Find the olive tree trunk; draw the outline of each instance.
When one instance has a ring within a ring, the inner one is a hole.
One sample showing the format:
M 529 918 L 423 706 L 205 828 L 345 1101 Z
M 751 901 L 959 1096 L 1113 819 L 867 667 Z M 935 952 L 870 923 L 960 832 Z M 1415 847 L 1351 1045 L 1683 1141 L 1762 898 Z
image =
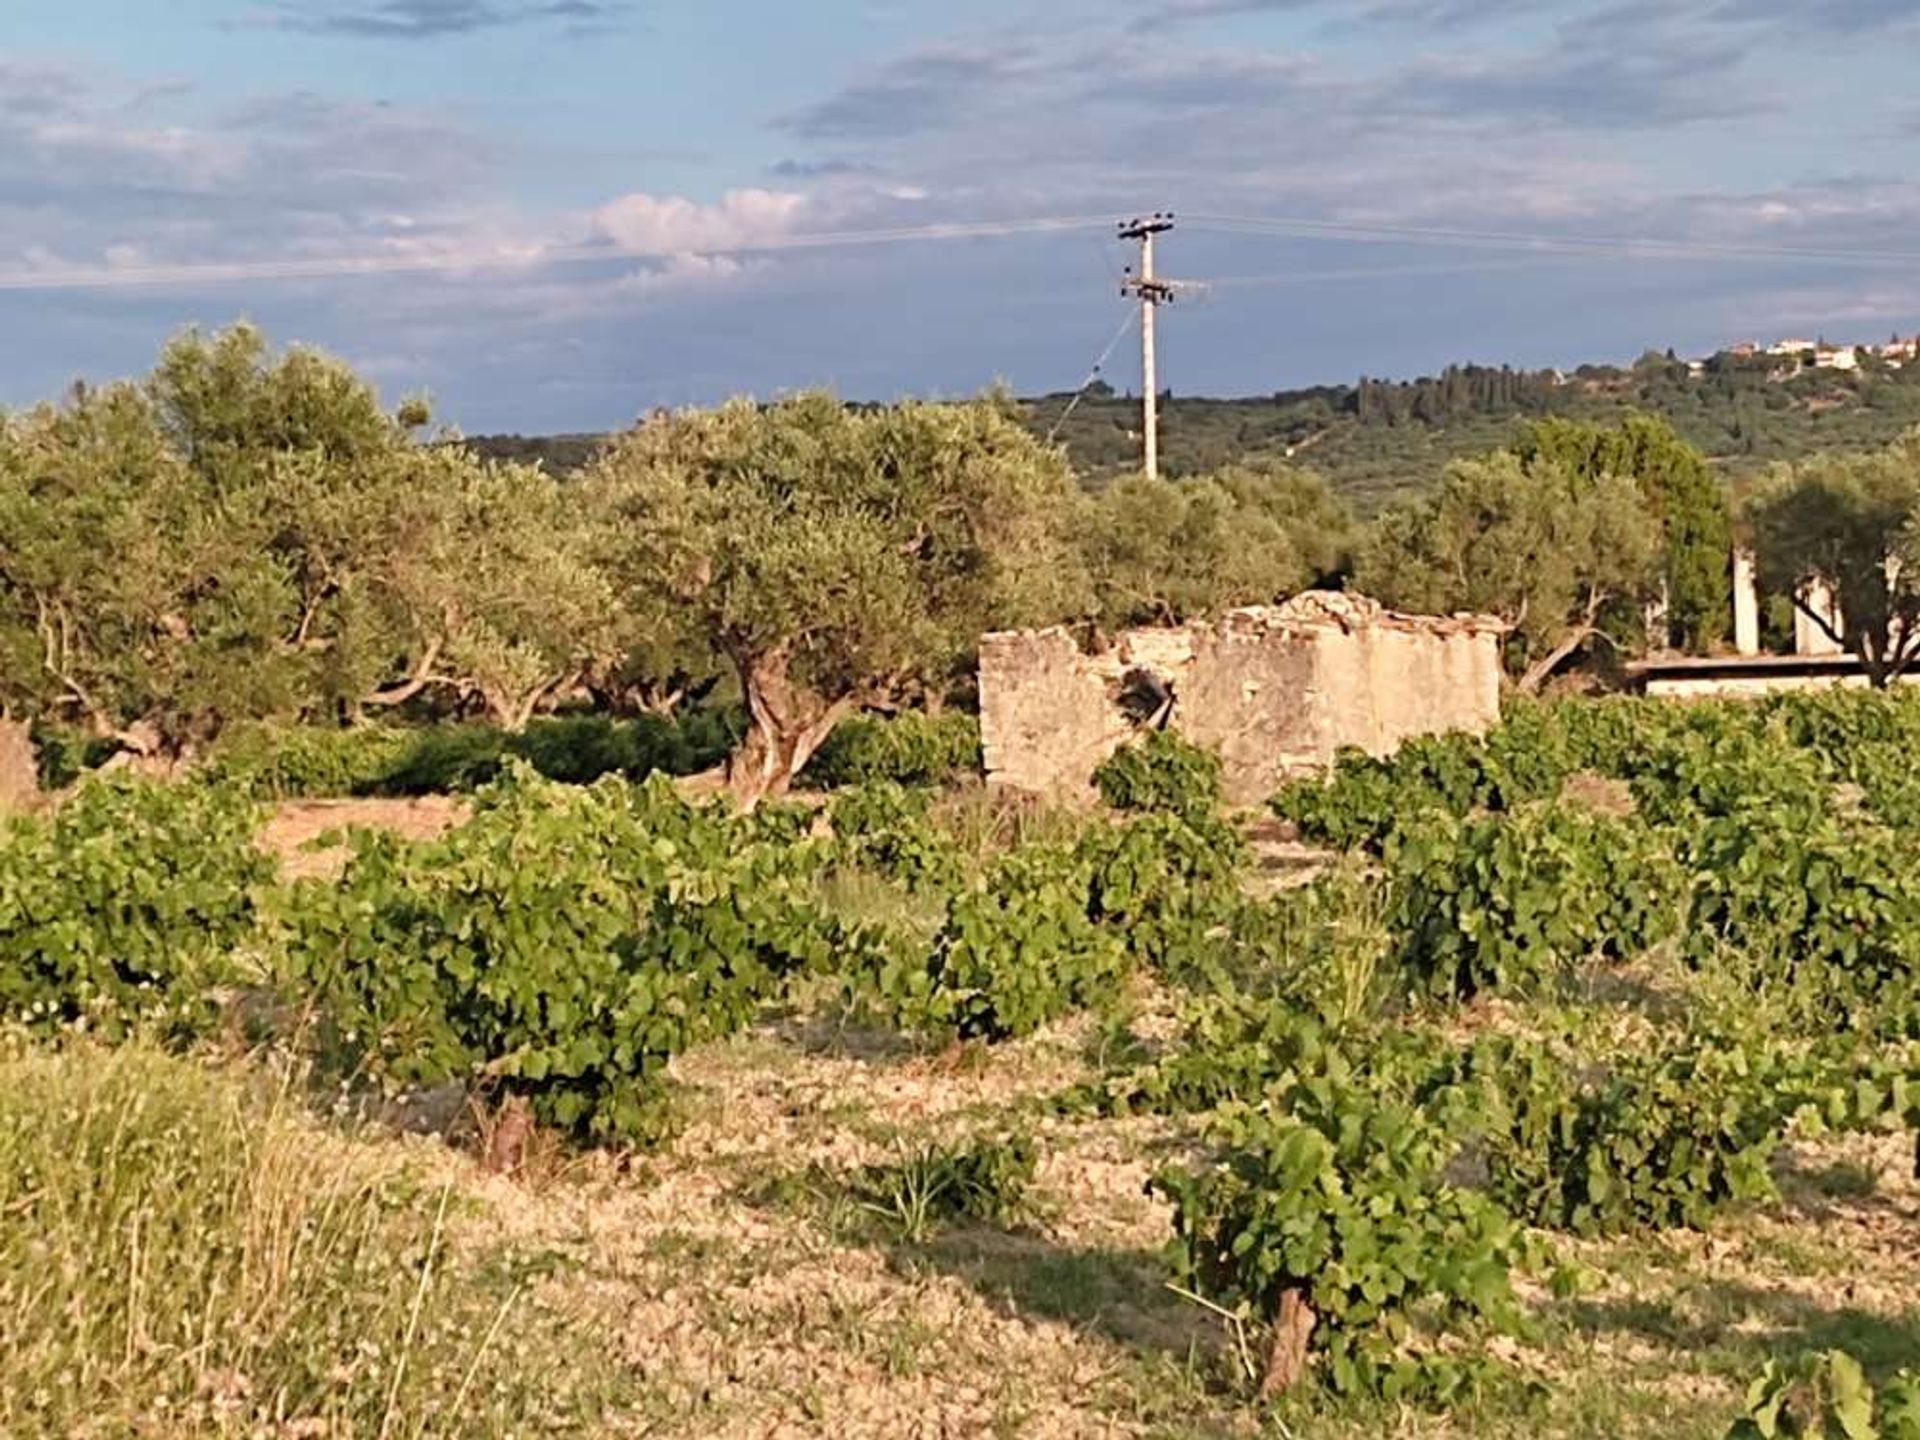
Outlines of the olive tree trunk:
M 792 680 L 788 653 L 782 649 L 735 659 L 749 716 L 748 732 L 726 764 L 727 786 L 742 808 L 751 810 L 763 800 L 788 794 L 794 779 L 838 723 L 857 706 L 859 696 L 851 694 L 830 698 Z

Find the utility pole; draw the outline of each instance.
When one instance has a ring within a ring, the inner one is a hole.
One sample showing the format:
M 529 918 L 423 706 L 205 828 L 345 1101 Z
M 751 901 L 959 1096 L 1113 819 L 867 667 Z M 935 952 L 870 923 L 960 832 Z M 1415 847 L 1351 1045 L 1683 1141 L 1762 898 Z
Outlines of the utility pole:
M 1143 436 L 1144 470 L 1149 478 L 1158 478 L 1158 424 L 1155 315 L 1159 304 L 1172 302 L 1175 292 L 1173 284 L 1156 278 L 1154 264 L 1154 237 L 1173 229 L 1176 220 L 1171 212 L 1156 212 L 1150 216 L 1138 217 L 1121 223 L 1118 230 L 1119 239 L 1139 241 L 1141 251 L 1138 272 L 1130 271 L 1122 286 L 1123 295 L 1138 295 L 1142 306 L 1141 325 L 1143 363 Z

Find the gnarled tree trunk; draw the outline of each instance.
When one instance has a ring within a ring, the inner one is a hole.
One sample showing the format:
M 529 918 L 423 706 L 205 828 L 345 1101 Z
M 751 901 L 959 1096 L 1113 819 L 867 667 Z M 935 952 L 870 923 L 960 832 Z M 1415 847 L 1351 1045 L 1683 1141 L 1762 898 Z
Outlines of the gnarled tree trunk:
M 1579 647 L 1599 632 L 1593 626 L 1582 626 L 1572 631 L 1548 652 L 1530 664 L 1514 686 L 1520 694 L 1537 694 L 1544 684 Z
M 772 651 L 734 657 L 749 713 L 749 730 L 726 765 L 727 786 L 741 807 L 750 810 L 769 797 L 777 798 L 789 792 L 794 778 L 841 719 L 855 707 L 858 697 L 850 694 L 831 699 L 791 679 L 789 652 L 783 647 Z
M 1566 635 L 1544 655 L 1532 662 L 1518 680 L 1515 688 L 1522 694 L 1535 694 L 1569 657 L 1586 641 L 1603 634 L 1598 623 L 1600 611 L 1610 597 L 1605 591 L 1589 591 L 1581 621 L 1572 626 Z

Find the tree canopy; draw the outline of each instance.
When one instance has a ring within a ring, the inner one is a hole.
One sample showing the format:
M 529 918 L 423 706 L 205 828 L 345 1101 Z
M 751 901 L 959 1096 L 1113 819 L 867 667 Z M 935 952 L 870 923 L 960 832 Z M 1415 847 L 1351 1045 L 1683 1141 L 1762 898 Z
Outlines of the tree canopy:
M 483 716 L 510 730 L 568 703 L 661 714 L 724 685 L 745 707 L 748 733 L 729 765 L 733 789 L 748 803 L 784 789 L 844 714 L 943 698 L 966 677 L 981 631 L 1019 624 L 1178 622 L 1348 579 L 1400 609 L 1491 611 L 1512 626 L 1508 652 L 1520 686 L 1532 689 L 1597 636 L 1634 644 L 1642 605 L 1664 592 L 1682 640 L 1704 647 L 1725 631 L 1728 506 L 1718 479 L 1671 426 L 1643 415 L 1606 425 L 1536 414 L 1509 448 L 1452 462 L 1431 494 L 1358 529 L 1340 498 L 1314 472 L 1269 456 L 1253 434 L 1209 473 L 1158 481 L 1131 474 L 1086 488 L 1004 394 L 961 404 L 848 405 L 825 393 L 654 416 L 619 438 L 577 475 L 486 457 L 429 429 L 424 402 L 388 406 L 343 362 L 301 347 L 276 352 L 250 327 L 178 337 L 144 379 L 90 388 L 0 420 L 0 704 L 9 716 L 68 723 L 163 759 L 191 754 L 233 723 L 266 719 L 351 724 L 379 714 Z M 1920 437 L 1880 451 L 1812 460 L 1769 476 L 1747 512 L 1767 585 L 1796 593 L 1821 578 L 1839 593 L 1848 644 L 1884 684 L 1920 644 Z M 1382 425 L 1415 425 L 1559 394 L 1560 379 L 1463 369 L 1420 389 L 1365 386 L 1365 410 Z M 1654 356 L 1633 373 L 1644 384 L 1678 383 L 1683 367 Z
M 1513 449 L 1530 466 L 1550 461 L 1582 481 L 1593 482 L 1609 475 L 1633 479 L 1661 528 L 1662 570 L 1669 627 L 1681 648 L 1704 650 L 1725 639 L 1730 623 L 1731 508 L 1724 486 L 1710 471 L 1703 456 L 1659 417 L 1631 413 L 1613 426 L 1554 417 L 1531 422 L 1522 431 Z
M 734 670 L 749 712 L 750 732 L 730 767 L 731 788 L 746 802 L 783 790 L 840 718 L 855 708 L 895 703 L 944 685 L 983 629 L 1055 618 L 1085 605 L 1070 533 L 1079 498 L 1062 456 L 1028 436 L 1004 402 L 992 397 L 968 404 L 908 404 L 857 410 L 818 392 L 763 407 L 746 402 L 652 418 L 615 442 L 585 477 L 595 503 L 611 514 L 620 573 L 645 605 L 674 608 L 709 639 Z
M 1884 686 L 1907 669 L 1920 648 L 1920 430 L 1879 451 L 1824 456 L 1773 471 L 1749 498 L 1745 518 L 1752 535 L 1758 581 L 1766 588 L 1793 596 L 1796 607 L 1836 642 L 1860 655 L 1874 685 Z M 1838 602 L 1842 624 L 1835 626 L 1823 608 L 1807 604 L 1808 586 L 1824 581 Z
M 1609 605 L 1645 599 L 1658 575 L 1659 530 L 1635 480 L 1608 472 L 1588 478 L 1545 458 L 1529 464 L 1510 451 L 1450 465 L 1437 493 L 1419 505 L 1388 513 L 1369 531 L 1356 556 L 1357 586 L 1398 609 L 1439 612 L 1477 611 L 1495 615 L 1511 625 L 1510 648 L 1521 690 L 1534 691 L 1575 651 L 1599 634 Z
M 1317 477 L 1287 466 L 1236 466 L 1192 480 L 1150 479 L 1140 474 L 1115 480 L 1096 498 L 1080 546 L 1093 586 L 1096 618 L 1107 627 L 1176 622 L 1244 604 L 1265 603 L 1336 576 L 1345 563 L 1351 518 Z
M 414 440 L 427 412 L 415 401 L 388 415 L 371 389 L 340 361 L 303 349 L 272 356 L 258 332 L 243 325 L 210 337 L 190 332 L 170 344 L 145 382 L 116 384 L 0 420 L 0 689 L 9 712 L 73 721 L 142 753 L 190 751 L 235 719 L 348 715 L 435 689 L 474 700 L 505 725 L 523 724 L 534 703 L 580 671 L 604 638 L 613 597 L 579 557 L 577 514 L 548 475 Z

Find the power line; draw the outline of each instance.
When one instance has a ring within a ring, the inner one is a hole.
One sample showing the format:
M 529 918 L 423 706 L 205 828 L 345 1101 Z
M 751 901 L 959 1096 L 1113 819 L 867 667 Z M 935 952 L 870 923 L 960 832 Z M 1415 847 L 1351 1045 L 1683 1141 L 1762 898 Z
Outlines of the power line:
M 1100 378 L 1103 367 L 1120 341 L 1132 327 L 1136 318 L 1135 314 L 1130 308 L 1123 316 L 1121 324 L 1096 359 L 1087 376 L 1046 435 L 1046 443 L 1051 444 L 1093 384 Z
M 192 285 L 531 268 L 559 264 L 672 259 L 682 255 L 739 256 L 797 250 L 1045 234 L 1109 225 L 1111 220 L 1094 217 L 1055 216 L 1003 221 L 937 223 L 918 226 L 800 232 L 720 245 L 627 245 L 605 242 L 512 249 L 475 253 L 398 253 L 280 260 L 141 265 L 77 266 L 0 270 L 0 291 L 103 289 L 157 285 Z
M 716 245 L 624 245 L 610 241 L 547 246 L 506 247 L 482 252 L 408 252 L 269 260 L 112 265 L 61 265 L 0 269 L 0 291 L 103 290 L 149 286 L 183 286 L 540 268 L 551 265 L 671 259 L 681 255 L 739 256 L 809 249 L 1032 235 L 1097 228 L 1110 222 L 1091 216 L 1046 216 L 1004 220 L 793 233 Z M 1299 239 L 1325 239 L 1569 255 L 1602 255 L 1645 260 L 1797 261 L 1869 267 L 1920 265 L 1920 251 L 1787 246 L 1671 239 L 1658 237 L 1502 231 L 1279 216 L 1184 215 L 1183 222 L 1206 232 Z
M 1353 266 L 1261 274 L 1214 277 L 1192 282 L 1176 282 L 1176 289 L 1192 288 L 1204 293 L 1213 289 L 1250 288 L 1294 284 L 1484 273 L 1508 273 L 1517 269 L 1547 268 L 1566 264 L 1577 257 L 1557 255 L 1524 259 L 1472 262 L 1447 262 L 1378 266 Z
M 1920 252 L 1822 247 L 1802 247 L 1668 239 L 1658 237 L 1500 231 L 1277 216 L 1182 215 L 1190 227 L 1208 232 L 1298 238 L 1318 238 L 1470 248 L 1488 248 L 1574 254 L 1603 254 L 1652 259 L 1796 260 L 1869 265 L 1920 265 Z

